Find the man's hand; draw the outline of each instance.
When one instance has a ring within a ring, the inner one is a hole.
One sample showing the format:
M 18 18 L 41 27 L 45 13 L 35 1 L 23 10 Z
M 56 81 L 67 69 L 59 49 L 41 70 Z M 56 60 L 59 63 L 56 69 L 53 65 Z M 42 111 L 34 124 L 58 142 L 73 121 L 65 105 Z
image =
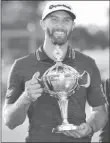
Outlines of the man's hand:
M 40 97 L 43 91 L 43 87 L 42 89 L 41 86 L 38 80 L 38 78 L 40 74 L 39 72 L 36 72 L 33 76 L 31 80 L 27 81 L 26 80 L 25 86 L 25 90 L 26 94 L 28 97 L 30 101 L 36 101 L 38 97 Z
M 68 136 L 71 136 L 75 138 L 79 138 L 87 136 L 91 133 L 92 133 L 92 129 L 87 123 L 83 123 L 79 126 L 78 126 L 76 130 L 63 131 L 62 133 Z

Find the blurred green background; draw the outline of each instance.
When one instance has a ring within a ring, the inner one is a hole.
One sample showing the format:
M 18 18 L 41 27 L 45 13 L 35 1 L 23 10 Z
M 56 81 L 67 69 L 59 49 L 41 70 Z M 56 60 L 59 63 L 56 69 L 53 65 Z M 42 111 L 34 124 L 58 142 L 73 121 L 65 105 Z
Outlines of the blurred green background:
M 47 1 L 1 1 L 1 28 L 2 32 L 1 39 L 1 58 L 2 62 L 1 67 L 1 72 L 2 77 L 1 84 L 1 92 L 2 106 L 4 103 L 4 99 L 6 91 L 7 85 L 7 80 L 10 68 L 14 61 L 16 59 L 26 55 L 36 50 L 43 42 L 44 38 L 44 34 L 41 28 L 39 23 L 41 18 L 42 11 Z M 94 58 L 99 68 L 102 80 L 103 80 L 109 77 L 109 19 L 109 1 L 88 1 L 90 2 L 82 1 L 75 2 L 73 1 L 67 1 L 72 3 L 76 14 L 77 18 L 75 22 L 76 26 L 70 38 L 70 44 L 76 49 Z M 26 131 L 28 123 L 28 120 L 22 125 L 13 130 L 9 130 L 4 124 L 2 119 L 2 129 L 1 127 L 2 142 L 23 142 L 26 135 Z M 87 111 L 87 118 L 89 115 L 90 109 L 87 103 L 86 113 Z M 98 141 L 98 133 L 93 137 L 93 141 Z

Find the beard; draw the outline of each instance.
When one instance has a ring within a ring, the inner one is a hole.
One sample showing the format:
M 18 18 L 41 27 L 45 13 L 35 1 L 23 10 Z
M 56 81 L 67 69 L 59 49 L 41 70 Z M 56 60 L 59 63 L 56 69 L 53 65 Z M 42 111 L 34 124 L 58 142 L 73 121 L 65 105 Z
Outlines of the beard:
M 67 31 L 63 29 L 52 29 L 52 30 L 51 32 L 49 28 L 47 28 L 47 33 L 50 38 L 51 39 L 53 44 L 55 45 L 59 45 L 60 46 L 66 43 L 68 40 L 70 36 L 72 31 L 70 31 L 67 35 Z M 58 32 L 62 34 L 60 34 L 56 33 Z

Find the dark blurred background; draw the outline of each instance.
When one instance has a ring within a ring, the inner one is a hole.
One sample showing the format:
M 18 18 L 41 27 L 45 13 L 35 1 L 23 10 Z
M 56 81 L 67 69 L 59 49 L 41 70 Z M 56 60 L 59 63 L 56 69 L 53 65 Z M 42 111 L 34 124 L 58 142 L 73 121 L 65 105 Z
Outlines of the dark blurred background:
M 4 99 L 6 91 L 7 84 L 7 80 L 10 68 L 14 61 L 16 59 L 26 55 L 36 50 L 43 42 L 44 38 L 44 34 L 41 28 L 39 23 L 41 18 L 43 8 L 46 3 L 46 1 L 1 1 L 1 26 L 2 30 L 1 41 L 2 71 L 2 82 L 1 80 L 2 90 L 1 94 L 2 98 L 2 104 L 4 103 Z M 79 50 L 95 59 L 98 66 L 100 70 L 102 80 L 103 80 L 109 77 L 109 19 L 109 1 L 96 1 L 86 3 L 83 1 L 79 1 L 79 3 L 75 5 L 73 3 L 73 7 L 75 6 L 77 20 L 76 18 L 76 26 L 72 34 L 70 39 L 70 43 L 75 49 Z M 3 125 L 2 132 L 3 130 L 2 141 L 15 141 L 14 139 L 10 139 L 10 137 L 6 135 L 10 133 L 8 129 Z M 92 18 L 95 21 L 95 22 L 92 22 Z M 100 11 L 104 13 L 101 15 Z M 87 11 L 90 9 L 91 7 L 91 11 Z M 105 11 L 102 11 L 102 7 L 103 9 Z M 18 133 L 18 129 L 16 132 Z M 84 12 L 85 9 L 85 14 Z M 25 137 L 20 137 L 23 138 Z M 96 21 L 95 20 L 96 17 Z

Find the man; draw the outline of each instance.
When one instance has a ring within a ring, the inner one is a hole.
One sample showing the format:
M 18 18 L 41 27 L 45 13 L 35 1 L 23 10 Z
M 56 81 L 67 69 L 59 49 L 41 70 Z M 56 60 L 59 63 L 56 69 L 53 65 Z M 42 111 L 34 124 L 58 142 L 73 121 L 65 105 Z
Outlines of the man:
M 104 82 L 103 80 L 103 84 L 104 92 L 106 96 L 106 101 L 108 112 L 108 119 L 110 115 L 110 78 L 107 78 Z M 103 127 L 99 136 L 100 143 L 101 142 L 108 142 L 109 143 L 110 141 L 110 135 L 109 137 L 110 131 L 109 127 L 110 121 L 110 120 L 109 118 L 105 126 L 104 125 L 104 129 Z
M 15 61 L 13 65 L 9 76 L 8 87 L 5 101 L 4 112 L 4 119 L 5 123 L 10 129 L 14 129 L 16 127 L 20 125 L 25 121 L 26 115 L 28 115 L 29 121 L 29 128 L 28 135 L 25 142 L 49 142 L 53 141 L 58 142 L 90 142 L 93 133 L 98 131 L 105 125 L 107 118 L 105 107 L 105 101 L 103 97 L 103 93 L 101 90 L 101 83 L 100 74 L 98 69 L 93 59 L 89 57 L 84 55 L 70 47 L 68 41 L 70 35 L 74 28 L 74 21 L 76 17 L 71 6 L 66 3 L 57 1 L 48 3 L 43 13 L 41 22 L 41 26 L 44 31 L 45 35 L 45 39 L 43 44 L 37 51 Z M 63 53 L 62 59 L 63 63 L 73 67 L 80 73 L 87 71 L 90 76 L 90 83 L 89 88 L 81 87 L 77 90 L 75 94 L 71 95 L 68 105 L 68 122 L 77 125 L 77 129 L 70 131 L 62 131 L 62 133 L 52 133 L 52 129 L 58 125 L 60 125 L 62 122 L 61 116 L 57 101 L 56 99 L 43 92 L 43 88 L 42 84 L 37 79 L 42 76 L 45 71 L 55 64 L 54 59 L 53 52 L 57 46 L 55 45 L 59 45 Z M 88 120 L 86 121 L 85 107 L 86 99 L 91 106 L 93 111 L 93 112 Z

